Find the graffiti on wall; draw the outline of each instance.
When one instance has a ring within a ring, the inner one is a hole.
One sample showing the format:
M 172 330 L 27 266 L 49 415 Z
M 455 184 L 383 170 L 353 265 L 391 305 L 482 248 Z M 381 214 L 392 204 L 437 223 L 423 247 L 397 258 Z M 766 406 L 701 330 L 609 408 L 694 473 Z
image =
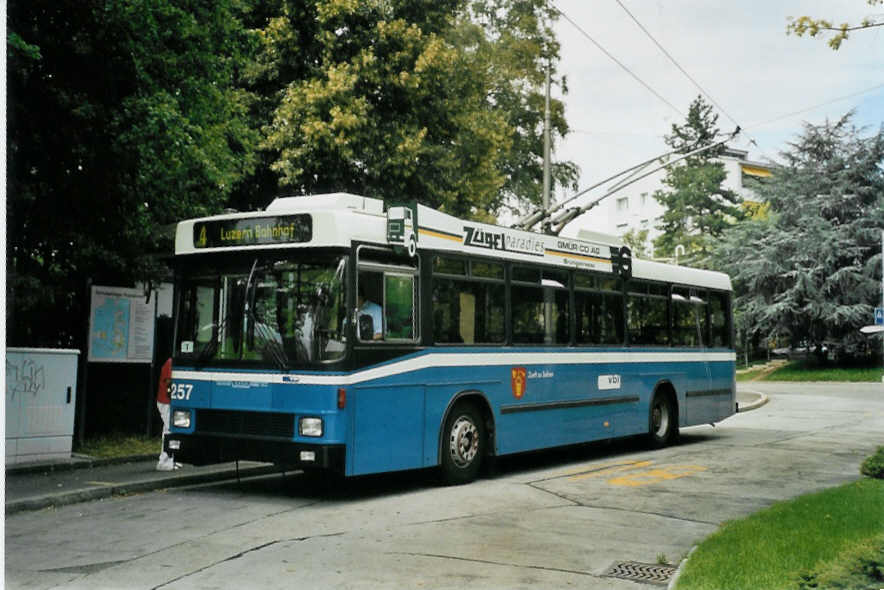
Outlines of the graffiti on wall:
M 11 400 L 15 400 L 18 394 L 36 396 L 46 387 L 44 366 L 30 359 L 11 360 L 7 357 L 6 362 L 6 394 Z

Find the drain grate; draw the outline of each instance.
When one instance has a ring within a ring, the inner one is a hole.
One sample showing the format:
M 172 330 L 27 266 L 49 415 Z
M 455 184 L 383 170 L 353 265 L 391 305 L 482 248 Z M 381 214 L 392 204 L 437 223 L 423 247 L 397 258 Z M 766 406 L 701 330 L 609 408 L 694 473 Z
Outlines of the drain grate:
M 672 566 L 656 564 L 648 564 L 628 561 L 615 563 L 604 575 L 610 577 L 614 577 L 634 581 L 662 585 L 666 585 L 676 570 L 676 567 Z

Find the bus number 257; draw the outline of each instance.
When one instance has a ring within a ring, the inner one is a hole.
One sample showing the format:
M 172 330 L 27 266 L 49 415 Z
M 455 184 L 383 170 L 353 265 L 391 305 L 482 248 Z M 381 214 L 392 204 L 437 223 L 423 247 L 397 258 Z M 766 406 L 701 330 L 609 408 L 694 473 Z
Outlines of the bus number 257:
M 174 400 L 189 400 L 191 396 L 193 385 L 191 384 L 175 384 L 173 383 L 171 387 L 170 398 Z

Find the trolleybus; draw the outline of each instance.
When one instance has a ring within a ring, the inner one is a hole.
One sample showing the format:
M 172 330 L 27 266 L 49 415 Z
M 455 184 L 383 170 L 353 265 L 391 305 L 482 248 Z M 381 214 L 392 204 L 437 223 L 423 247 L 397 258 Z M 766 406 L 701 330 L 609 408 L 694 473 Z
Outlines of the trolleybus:
M 487 457 L 641 434 L 656 448 L 674 441 L 680 427 L 717 422 L 736 412 L 730 279 L 724 274 L 634 259 L 622 245 L 533 233 L 463 220 L 412 202 L 386 208 L 382 201 L 348 193 L 276 198 L 263 212 L 229 214 L 185 221 L 177 225 L 175 252 L 175 333 L 171 395 L 171 432 L 163 443 L 177 461 L 196 464 L 242 460 L 271 462 L 295 468 L 329 470 L 348 476 L 437 466 L 450 484 L 473 481 Z

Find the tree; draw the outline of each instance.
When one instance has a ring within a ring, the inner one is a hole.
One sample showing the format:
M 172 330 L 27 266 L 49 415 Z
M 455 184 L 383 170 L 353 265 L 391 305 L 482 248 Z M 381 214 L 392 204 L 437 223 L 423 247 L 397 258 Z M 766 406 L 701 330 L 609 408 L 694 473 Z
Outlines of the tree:
M 880 301 L 881 275 L 880 232 L 884 222 L 884 128 L 866 138 L 851 123 L 851 113 L 839 120 L 818 125 L 805 124 L 804 131 L 783 155 L 786 165 L 775 169 L 773 178 L 758 189 L 761 197 L 771 204 L 769 219 L 747 221 L 729 229 L 715 255 L 719 265 L 732 275 L 737 293 L 736 304 L 746 331 L 761 337 L 787 337 L 794 347 L 806 342 L 820 352 L 825 346 L 844 356 L 861 353 L 867 344 L 857 330 L 871 320 L 874 306 Z
M 726 149 L 723 144 L 693 156 L 668 169 L 663 183 L 669 189 L 657 190 L 653 196 L 665 209 L 658 228 L 663 232 L 654 242 L 656 256 L 673 256 L 677 245 L 683 245 L 687 255 L 695 259 L 694 264 L 702 264 L 697 260 L 707 256 L 715 240 L 733 223 L 743 217 L 739 196 L 731 190 L 721 188 L 727 174 L 722 162 L 714 160 Z M 697 97 L 690 106 L 685 123 L 681 125 L 673 124 L 671 134 L 665 137 L 666 145 L 682 154 L 715 144 L 720 139 L 717 123 L 718 115 L 712 114 L 712 106 L 705 103 L 701 97 Z
M 850 32 L 882 26 L 884 22 L 870 18 L 865 18 L 857 26 L 846 23 L 835 26 L 832 21 L 825 19 L 817 19 L 807 16 L 803 16 L 796 18 L 790 18 L 787 27 L 787 34 L 794 34 L 800 37 L 806 34 L 812 37 L 819 35 L 824 32 L 836 32 L 829 40 L 828 45 L 834 50 L 838 50 L 842 42 L 848 38 Z M 884 0 L 866 0 L 868 5 L 872 6 L 884 3 Z
M 563 92 L 567 92 L 566 80 L 556 78 L 555 65 L 558 60 L 559 45 L 551 26 L 560 14 L 544 0 L 472 0 L 460 14 L 453 43 L 465 51 L 473 52 L 482 63 L 481 68 L 489 77 L 487 84 L 489 104 L 503 111 L 507 121 L 512 148 L 503 157 L 501 165 L 505 180 L 502 192 L 505 202 L 518 212 L 523 212 L 542 203 L 543 152 L 543 128 L 546 69 L 551 68 L 552 85 L 558 84 Z M 576 190 L 579 170 L 572 162 L 559 162 L 552 160 L 551 165 L 552 194 L 557 186 Z M 558 137 L 564 137 L 569 131 L 561 101 L 553 99 L 550 106 L 553 146 Z M 471 38 L 473 42 L 463 42 Z
M 552 33 L 539 27 L 542 2 L 522 0 L 466 3 L 455 1 L 429 3 L 416 0 L 351 2 L 322 0 L 310 4 L 282 2 L 260 31 L 261 50 L 252 75 L 253 84 L 278 88 L 275 99 L 263 144 L 282 186 L 299 193 L 346 190 L 394 201 L 416 198 L 422 203 L 459 216 L 489 218 L 501 208 L 507 195 L 525 188 L 523 164 L 539 153 L 537 121 L 525 116 L 533 105 L 520 98 L 537 85 L 537 63 L 541 57 L 555 58 L 556 46 L 548 41 L 543 45 L 524 32 L 541 37 Z M 560 169 L 559 177 L 573 176 L 573 167 Z M 513 47 L 517 36 L 524 41 L 520 52 Z M 516 9 L 535 17 L 513 17 Z M 524 199 L 534 199 L 534 194 L 517 195 Z M 499 32 L 492 40 L 488 28 Z M 567 128 L 559 116 L 562 133 Z
M 457 215 L 489 220 L 510 197 L 523 201 L 539 200 L 543 67 L 557 59 L 558 48 L 549 25 L 552 14 L 540 0 L 88 0 L 13 0 L 8 7 L 8 313 L 9 342 L 29 346 L 77 346 L 83 335 L 87 278 L 99 284 L 129 285 L 169 274 L 160 257 L 172 253 L 172 224 L 180 219 L 217 213 L 228 207 L 259 209 L 280 192 L 351 191 L 395 201 L 414 199 Z M 577 167 L 562 163 L 554 170 L 557 181 L 574 183 Z M 554 101 L 553 119 L 557 137 L 568 131 L 561 104 Z
M 623 244 L 629 247 L 633 256 L 639 258 L 644 258 L 649 256 L 648 243 L 649 229 L 644 229 L 640 230 L 633 228 L 628 231 L 622 236 Z
M 98 283 L 124 285 L 161 276 L 168 272 L 156 257 L 171 252 L 171 237 L 165 228 L 178 219 L 220 211 L 233 186 L 256 164 L 253 154 L 258 135 L 249 127 L 247 115 L 251 97 L 235 86 L 247 40 L 239 23 L 234 0 L 117 0 L 74 2 L 67 0 L 16 0 L 8 4 L 8 82 L 9 100 L 7 154 L 8 315 L 9 342 L 29 346 L 76 346 L 81 339 L 86 308 L 85 283 L 89 277 Z

